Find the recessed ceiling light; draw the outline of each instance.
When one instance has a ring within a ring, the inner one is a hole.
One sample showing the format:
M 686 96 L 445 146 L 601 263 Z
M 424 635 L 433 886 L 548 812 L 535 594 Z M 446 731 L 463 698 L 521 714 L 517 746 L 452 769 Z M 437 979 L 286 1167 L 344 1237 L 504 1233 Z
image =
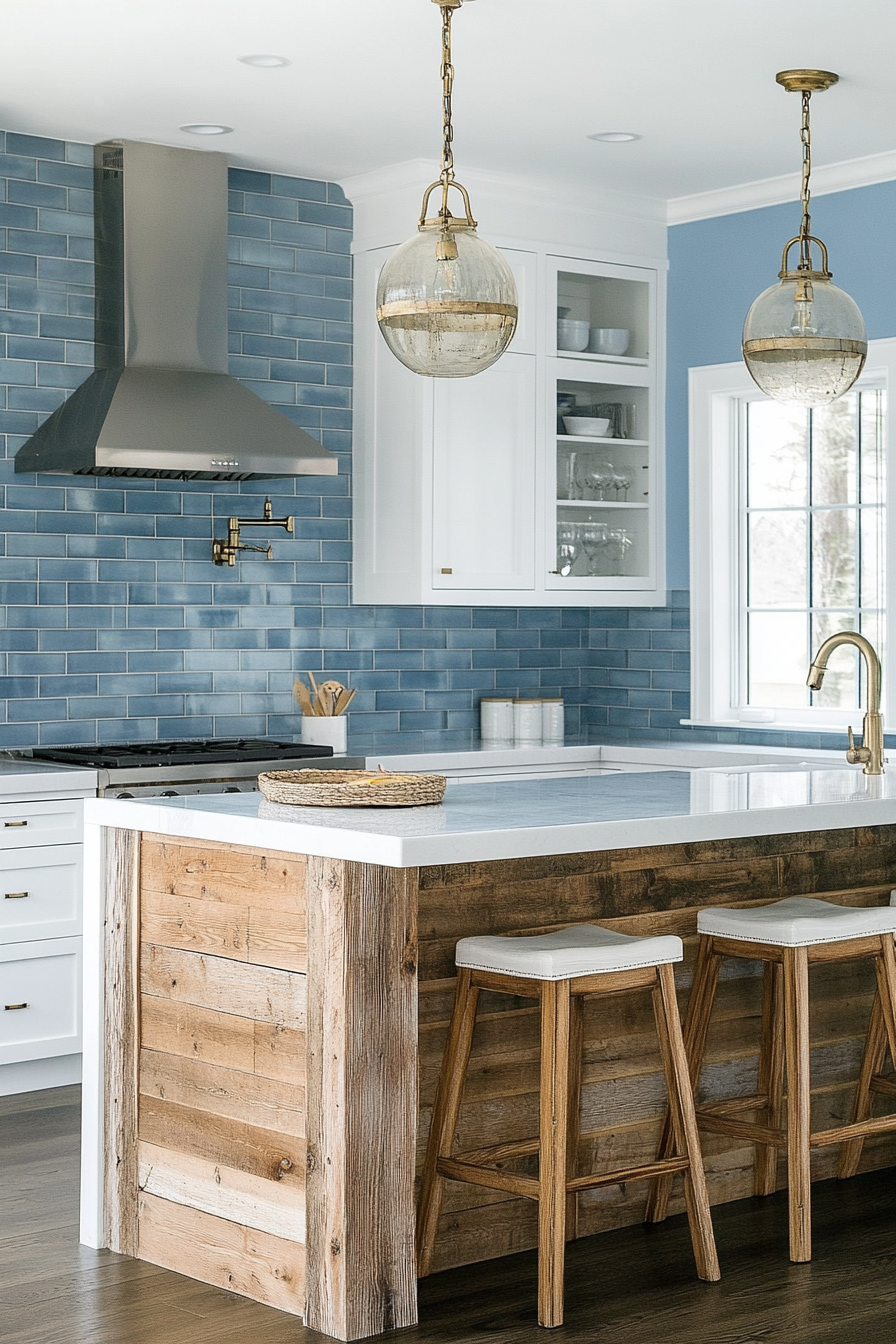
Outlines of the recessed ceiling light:
M 620 143 L 636 141 L 642 138 L 639 134 L 625 131 L 604 131 L 592 134 L 586 137 L 592 140 L 604 143 Z
M 232 133 L 233 128 L 222 124 L 206 123 L 196 123 L 194 124 L 186 124 L 179 127 L 181 131 L 196 135 L 205 136 L 220 135 Z
M 261 68 L 272 68 L 289 66 L 291 62 L 289 59 L 282 56 L 271 54 L 251 54 L 237 58 L 239 62 L 251 66 Z

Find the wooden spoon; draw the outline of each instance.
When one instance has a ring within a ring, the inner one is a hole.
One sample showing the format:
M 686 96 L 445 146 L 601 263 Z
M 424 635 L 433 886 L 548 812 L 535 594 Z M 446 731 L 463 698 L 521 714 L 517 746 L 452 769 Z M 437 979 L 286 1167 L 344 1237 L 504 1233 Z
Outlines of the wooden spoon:
M 340 715 L 345 712 L 356 694 L 356 689 L 345 692 L 340 698 L 335 708 L 336 715 Z
M 314 716 L 315 712 L 309 692 L 304 683 L 297 678 L 294 681 L 293 689 L 294 697 L 300 705 L 303 715 L 310 716 Z

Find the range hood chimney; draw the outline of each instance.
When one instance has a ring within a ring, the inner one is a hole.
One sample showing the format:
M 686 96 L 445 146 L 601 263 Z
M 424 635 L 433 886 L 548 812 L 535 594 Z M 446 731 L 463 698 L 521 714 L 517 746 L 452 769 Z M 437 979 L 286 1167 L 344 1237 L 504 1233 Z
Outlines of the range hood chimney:
M 227 274 L 227 160 L 224 154 L 118 140 L 95 146 L 96 370 L 47 420 L 16 454 L 15 471 L 26 472 L 229 481 L 337 473 L 337 459 L 313 438 L 228 375 Z

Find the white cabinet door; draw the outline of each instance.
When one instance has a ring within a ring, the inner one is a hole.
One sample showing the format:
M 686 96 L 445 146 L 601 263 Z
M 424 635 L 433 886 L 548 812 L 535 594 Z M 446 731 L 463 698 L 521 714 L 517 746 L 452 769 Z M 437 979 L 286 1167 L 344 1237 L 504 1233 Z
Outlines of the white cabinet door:
M 81 842 L 83 803 L 77 798 L 67 800 L 0 804 L 0 851 L 8 849 Z
M 81 1049 L 80 1013 L 81 997 L 81 938 L 70 938 L 16 944 L 0 949 L 0 1064 L 47 1058 L 76 1052 Z
M 81 930 L 82 845 L 55 845 L 0 852 L 0 945 L 42 939 L 78 936 Z
M 475 377 L 435 382 L 433 453 L 433 589 L 525 590 L 535 587 L 535 359 L 525 354 L 506 354 L 494 366 Z

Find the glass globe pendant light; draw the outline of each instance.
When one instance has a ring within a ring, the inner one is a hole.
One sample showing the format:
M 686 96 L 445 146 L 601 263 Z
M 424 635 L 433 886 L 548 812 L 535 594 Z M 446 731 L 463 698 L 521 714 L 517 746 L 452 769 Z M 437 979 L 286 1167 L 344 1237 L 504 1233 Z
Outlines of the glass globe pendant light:
M 453 164 L 451 18 L 463 0 L 433 0 L 440 5 L 442 20 L 443 142 L 440 177 L 424 193 L 417 235 L 397 249 L 382 268 L 377 289 L 377 322 L 392 353 L 413 372 L 430 377 L 466 377 L 480 372 L 496 362 L 509 345 L 518 322 L 517 290 L 509 266 L 497 250 L 477 235 L 467 190 L 455 180 Z M 447 199 L 452 188 L 461 194 L 465 217 L 453 217 Z M 433 191 L 440 189 L 440 207 L 437 215 L 427 219 L 426 212 Z
M 832 284 L 825 244 L 812 235 L 809 209 L 811 160 L 809 105 L 812 92 L 823 92 L 839 80 L 835 73 L 816 70 L 790 70 L 779 73 L 775 79 L 789 92 L 802 93 L 802 218 L 799 234 L 785 245 L 779 282 L 762 293 L 747 313 L 743 335 L 743 357 L 751 375 L 760 388 L 778 402 L 808 406 L 828 405 L 849 390 L 861 372 L 867 352 L 866 329 L 860 310 L 850 296 Z M 788 253 L 798 245 L 798 264 L 795 270 L 788 269 Z M 811 251 L 813 243 L 819 251 L 821 269 L 814 269 Z

